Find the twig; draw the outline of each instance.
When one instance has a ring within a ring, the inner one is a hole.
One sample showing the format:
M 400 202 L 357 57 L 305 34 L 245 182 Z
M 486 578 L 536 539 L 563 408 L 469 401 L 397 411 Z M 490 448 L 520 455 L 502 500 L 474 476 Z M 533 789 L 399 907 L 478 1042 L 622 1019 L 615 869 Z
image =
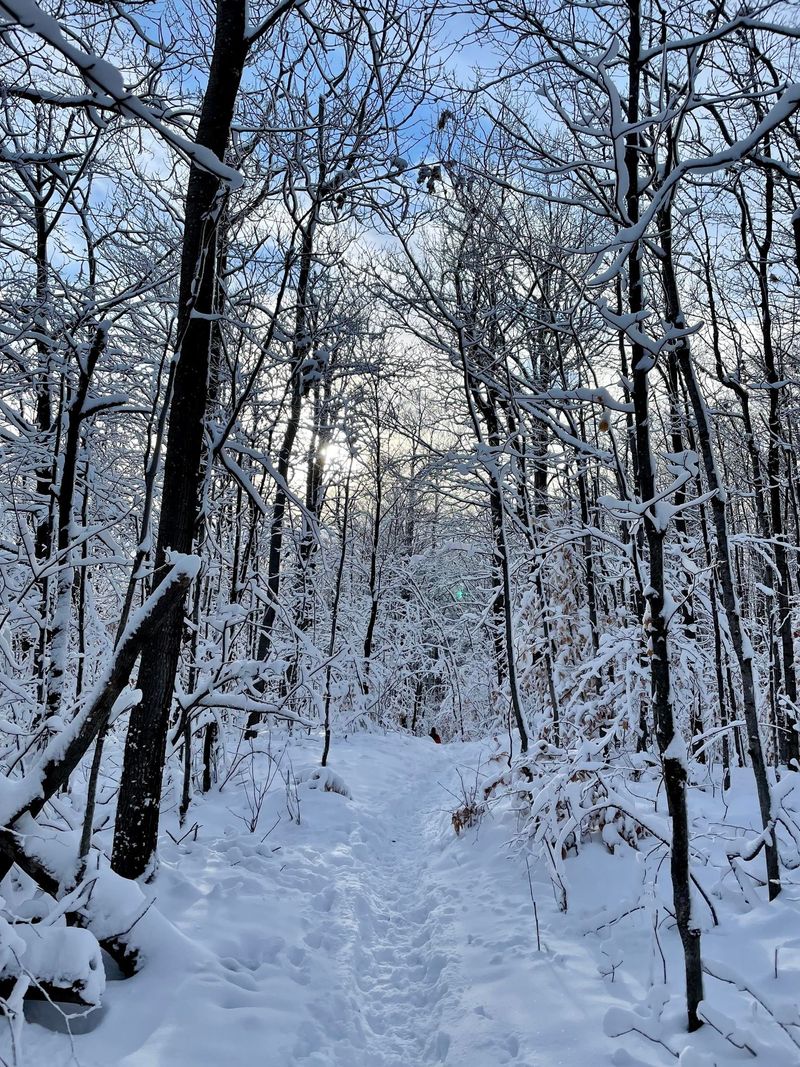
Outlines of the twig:
M 541 944 L 537 905 L 535 899 L 533 890 L 532 881 L 528 857 L 525 858 L 530 894 L 533 906 L 535 922 L 537 942 L 537 951 L 541 952 Z

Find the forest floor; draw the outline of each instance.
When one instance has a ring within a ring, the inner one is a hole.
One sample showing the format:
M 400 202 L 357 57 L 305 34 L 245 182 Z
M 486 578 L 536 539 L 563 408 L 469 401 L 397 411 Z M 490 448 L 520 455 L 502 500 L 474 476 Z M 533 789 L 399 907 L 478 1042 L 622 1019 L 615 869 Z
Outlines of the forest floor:
M 141 973 L 129 981 L 110 981 L 102 1009 L 68 1021 L 52 1006 L 31 1003 L 18 1063 L 38 1067 L 420 1067 L 434 1063 L 459 1067 L 600 1067 L 607 1064 L 725 1067 L 754 1060 L 735 1040 L 751 1045 L 769 1067 L 800 1063 L 800 1053 L 777 1027 L 759 1030 L 758 1007 L 750 1005 L 751 1039 L 725 1039 L 708 1027 L 690 1039 L 682 1031 L 678 937 L 666 926 L 655 940 L 646 922 L 626 919 L 642 911 L 643 854 L 628 848 L 612 853 L 600 842 L 590 844 L 570 867 L 570 907 L 566 915 L 558 910 L 546 868 L 522 858 L 507 847 L 515 829 L 511 812 L 499 806 L 457 837 L 450 815 L 486 767 L 490 745 L 442 744 L 403 735 L 361 735 L 334 743 L 330 771 L 319 771 L 317 739 L 294 741 L 289 749 L 246 759 L 223 789 L 195 802 L 181 841 L 174 812 L 166 815 L 159 874 L 151 893 L 165 920 Z M 796 1001 L 800 986 L 800 946 L 797 904 L 787 896 L 785 902 L 739 914 L 735 945 L 730 928 L 705 937 L 712 956 L 748 964 L 743 973 L 754 980 L 771 966 L 771 939 L 781 938 L 781 993 Z M 634 1015 L 643 1033 L 626 1033 Z M 737 1001 L 717 1003 L 736 1013 Z

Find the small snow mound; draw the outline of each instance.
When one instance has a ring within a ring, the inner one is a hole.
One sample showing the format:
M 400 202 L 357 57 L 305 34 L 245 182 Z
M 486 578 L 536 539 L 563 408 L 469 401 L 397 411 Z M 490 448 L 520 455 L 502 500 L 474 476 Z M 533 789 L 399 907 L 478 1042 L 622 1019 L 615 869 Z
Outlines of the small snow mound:
M 716 1067 L 719 1061 L 714 1055 L 701 1052 L 693 1045 L 690 1045 L 681 1051 L 678 1062 L 681 1067 Z
M 631 1012 L 625 1009 L 617 1007 L 612 1007 L 606 1012 L 603 1023 L 603 1028 L 606 1035 L 611 1038 L 617 1038 L 627 1033 L 642 1021 L 633 1019 Z
M 319 789 L 323 791 L 336 793 L 349 799 L 352 795 L 350 789 L 341 777 L 329 768 L 317 768 L 306 777 L 302 777 L 300 781 L 305 782 L 309 789 Z

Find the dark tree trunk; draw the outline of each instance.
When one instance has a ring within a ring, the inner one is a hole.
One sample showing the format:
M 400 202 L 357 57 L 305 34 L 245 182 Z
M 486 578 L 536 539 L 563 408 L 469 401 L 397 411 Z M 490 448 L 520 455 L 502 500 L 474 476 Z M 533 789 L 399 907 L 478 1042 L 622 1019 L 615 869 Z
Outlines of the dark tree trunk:
M 362 687 L 365 697 L 369 691 L 370 664 L 374 646 L 374 638 L 380 602 L 378 564 L 383 514 L 383 484 L 381 426 L 380 410 L 376 385 L 375 394 L 375 449 L 374 453 L 375 465 L 375 506 L 370 543 L 370 563 L 368 583 L 370 602 L 367 625 L 363 647 L 364 673 Z
M 716 542 L 717 568 L 724 607 L 728 620 L 731 637 L 742 680 L 744 716 L 747 730 L 748 746 L 755 778 L 763 827 L 769 830 L 772 822 L 770 789 L 760 735 L 752 650 L 744 627 L 731 564 L 725 489 L 720 480 L 711 438 L 712 429 L 709 412 L 700 391 L 692 362 L 688 337 L 685 333 L 675 342 L 675 357 L 687 390 L 692 409 L 700 451 L 709 489 L 712 493 L 710 502 Z M 670 212 L 664 211 L 660 217 L 661 238 L 663 251 L 662 263 L 667 319 L 677 330 L 685 331 L 686 324 L 681 307 L 673 256 Z M 770 900 L 779 894 L 781 886 L 777 848 L 771 833 L 765 844 L 769 894 Z
M 338 629 L 338 618 L 342 589 L 343 577 L 347 556 L 350 501 L 350 472 L 348 471 L 344 486 L 342 532 L 342 538 L 336 578 L 335 594 L 332 608 L 328 654 L 325 676 L 324 713 L 324 744 L 321 760 L 321 766 L 326 767 L 332 738 L 331 719 L 331 681 Z
M 51 347 L 48 336 L 49 267 L 48 238 L 48 223 L 43 189 L 38 185 L 34 201 L 34 214 L 36 257 L 36 312 L 38 364 L 36 378 L 36 427 L 42 451 L 46 450 L 53 431 L 53 420 L 51 386 Z M 53 502 L 50 496 L 55 464 L 42 461 L 36 468 L 36 488 L 41 510 L 36 522 L 35 549 L 37 564 L 41 569 L 49 557 L 51 549 L 53 520 Z M 37 682 L 37 694 L 40 705 L 45 704 L 46 651 L 50 593 L 49 577 L 45 571 L 38 582 L 41 615 L 34 650 L 34 670 Z
M 220 179 L 192 164 L 187 191 L 179 298 L 178 331 L 175 357 L 176 367 L 165 458 L 162 503 L 156 558 L 156 577 L 165 573 L 167 552 L 191 553 L 194 536 L 202 474 L 202 443 L 208 391 L 215 288 L 216 232 L 223 201 Z M 143 649 L 138 682 L 143 695 L 141 705 L 132 713 L 125 751 L 111 865 L 120 875 L 135 878 L 145 873 L 154 858 L 157 840 L 162 780 L 169 716 L 182 639 L 184 597 L 172 607 L 158 640 L 150 640 Z M 247 49 L 246 32 L 247 6 L 244 0 L 218 0 L 213 54 L 197 132 L 197 143 L 223 160 L 227 147 Z
M 644 525 L 649 554 L 650 580 L 647 589 L 651 651 L 651 692 L 655 729 L 663 766 L 665 788 L 672 825 L 670 862 L 675 914 L 684 954 L 688 1027 L 693 1031 L 702 1025 L 697 1009 L 703 998 L 703 979 L 699 929 L 692 917 L 685 750 L 675 728 L 671 694 L 668 631 L 665 601 L 664 542 L 665 531 L 651 508 L 644 512 Z M 640 152 L 639 136 L 635 131 L 640 118 L 642 26 L 639 0 L 628 0 L 629 25 L 628 96 L 625 159 L 627 182 L 626 205 L 629 224 L 634 227 L 639 220 Z M 657 494 L 655 467 L 650 434 L 649 375 L 653 359 L 635 337 L 631 343 L 638 487 L 641 501 L 655 501 Z M 644 248 L 636 241 L 627 259 L 628 279 L 628 310 L 638 321 L 645 307 L 641 257 Z
M 67 408 L 67 422 L 59 483 L 57 493 L 57 534 L 58 568 L 56 607 L 48 642 L 50 663 L 47 675 L 47 696 L 46 717 L 58 715 L 61 710 L 66 667 L 74 574 L 71 545 L 73 536 L 72 525 L 83 419 L 83 408 L 97 362 L 105 347 L 107 339 L 107 326 L 102 324 L 97 329 L 84 366 L 79 369 L 78 382 Z
M 784 440 L 781 412 L 781 397 L 783 389 L 772 336 L 772 311 L 770 302 L 769 275 L 774 223 L 774 176 L 769 168 L 765 173 L 765 232 L 763 240 L 758 243 L 758 276 L 761 329 L 769 402 L 768 424 L 769 436 L 767 467 L 771 527 L 775 565 L 777 573 L 776 594 L 778 654 L 775 659 L 780 663 L 784 692 L 792 710 L 791 718 L 785 713 L 779 698 L 776 702 L 780 761 L 794 770 L 799 770 L 800 753 L 794 715 L 797 704 L 797 680 L 792 627 L 791 580 L 783 517 L 781 456 Z

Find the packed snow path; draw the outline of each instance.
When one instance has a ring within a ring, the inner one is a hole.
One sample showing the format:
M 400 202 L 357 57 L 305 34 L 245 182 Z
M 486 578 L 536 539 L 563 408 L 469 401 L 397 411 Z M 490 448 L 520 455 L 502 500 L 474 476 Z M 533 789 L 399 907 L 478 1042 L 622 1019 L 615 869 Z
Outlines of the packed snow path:
M 358 819 L 346 842 L 329 852 L 328 861 L 336 865 L 338 876 L 320 901 L 326 914 L 311 925 L 305 939 L 311 949 L 324 948 L 337 960 L 338 982 L 313 1012 L 320 1017 L 299 1039 L 292 1053 L 298 1065 L 328 1063 L 391 1067 L 444 1062 L 450 1041 L 442 1026 L 442 1008 L 455 967 L 450 926 L 456 903 L 430 871 L 432 805 L 437 792 L 435 777 L 421 775 L 418 762 L 411 775 L 408 763 L 376 781 L 368 792 L 353 794 Z M 423 760 L 429 773 L 440 769 Z
M 169 919 L 142 972 L 130 981 L 111 982 L 102 1012 L 73 1026 L 72 1048 L 48 1008 L 35 1005 L 28 1017 L 46 1025 L 28 1027 L 23 1063 L 53 1067 L 337 1067 L 503 1067 L 581 1067 L 610 1064 L 615 1044 L 603 1035 L 603 1017 L 609 1003 L 630 1001 L 631 993 L 620 978 L 611 986 L 598 974 L 598 960 L 587 940 L 564 931 L 564 916 L 556 916 L 547 880 L 536 882 L 544 951 L 538 952 L 525 868 L 503 849 L 510 828 L 488 817 L 479 828 L 456 838 L 449 819 L 459 790 L 458 768 L 473 778 L 478 749 L 395 735 L 359 737 L 335 743 L 330 766 L 351 796 L 324 791 L 324 778 L 317 779 L 319 746 L 308 741 L 291 750 L 300 811 L 299 826 L 287 816 L 286 793 L 278 776 L 264 801 L 254 833 L 246 827 L 258 791 L 245 775 L 192 806 L 198 829 L 177 843 L 164 833 L 161 870 L 155 887 L 156 907 Z M 167 816 L 165 828 L 178 838 L 175 816 Z
M 346 801 L 329 793 L 326 800 L 349 812 L 351 820 L 335 845 L 331 835 L 285 885 L 289 893 L 306 896 L 304 941 L 313 954 L 321 950 L 335 966 L 322 996 L 309 1004 L 309 1019 L 300 1026 L 295 1043 L 268 1063 L 269 1067 L 422 1067 L 429 1064 L 450 1064 L 454 1067 L 554 1067 L 558 1064 L 599 1063 L 599 1049 L 612 1047 L 602 1033 L 602 1019 L 608 1001 L 594 961 L 585 953 L 582 980 L 588 979 L 588 1003 L 597 998 L 592 1020 L 587 1018 L 587 1003 L 574 1006 L 583 989 L 576 975 L 564 973 L 565 959 L 537 958 L 529 888 L 520 867 L 504 858 L 503 829 L 493 836 L 490 824 L 457 840 L 449 820 L 460 793 L 459 762 L 468 788 L 474 779 L 474 751 L 465 758 L 464 746 L 435 746 L 429 739 L 367 737 L 337 747 L 332 764 L 353 795 Z M 578 1037 L 589 1021 L 590 1031 Z

